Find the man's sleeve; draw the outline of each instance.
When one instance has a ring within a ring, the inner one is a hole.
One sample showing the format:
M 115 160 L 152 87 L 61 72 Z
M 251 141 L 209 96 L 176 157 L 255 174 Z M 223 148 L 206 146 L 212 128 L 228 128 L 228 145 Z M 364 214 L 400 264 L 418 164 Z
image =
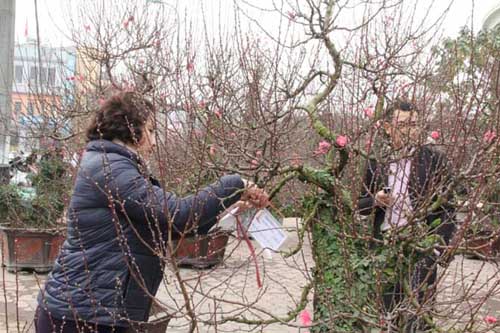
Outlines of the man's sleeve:
M 377 166 L 375 160 L 368 160 L 367 164 L 364 181 L 362 187 L 361 194 L 358 201 L 358 210 L 359 214 L 364 215 L 370 215 L 375 207 L 375 201 L 374 197 L 376 189 L 376 168 Z
M 442 237 L 448 245 L 456 228 L 456 222 L 455 215 L 456 211 L 453 184 L 453 179 L 450 165 L 445 155 L 439 152 L 434 152 L 434 160 L 435 170 L 434 175 L 436 188 L 438 192 L 435 200 L 441 200 L 442 203 L 436 211 L 432 213 L 432 216 L 440 219 L 441 223 L 436 227 L 435 232 Z M 434 221 L 427 221 L 431 223 Z

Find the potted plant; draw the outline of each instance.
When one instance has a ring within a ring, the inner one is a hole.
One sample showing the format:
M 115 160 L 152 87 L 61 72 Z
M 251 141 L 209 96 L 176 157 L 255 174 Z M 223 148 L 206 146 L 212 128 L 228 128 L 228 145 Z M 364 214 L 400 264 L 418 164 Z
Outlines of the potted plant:
M 33 187 L 7 184 L 0 185 L 0 228 L 3 257 L 3 263 L 10 272 L 25 269 L 31 269 L 41 273 L 50 271 L 64 239 L 63 228 L 61 228 L 61 221 L 64 209 L 64 201 L 68 188 L 68 181 L 66 175 L 66 166 L 60 153 L 55 150 L 43 155 L 39 161 L 34 164 L 33 172 L 29 177 Z
M 467 247 L 474 252 L 489 258 L 500 255 L 500 206 L 499 208 L 500 191 L 487 197 L 486 203 L 481 203 L 478 205 L 479 211 L 475 213 L 475 218 L 467 235 Z

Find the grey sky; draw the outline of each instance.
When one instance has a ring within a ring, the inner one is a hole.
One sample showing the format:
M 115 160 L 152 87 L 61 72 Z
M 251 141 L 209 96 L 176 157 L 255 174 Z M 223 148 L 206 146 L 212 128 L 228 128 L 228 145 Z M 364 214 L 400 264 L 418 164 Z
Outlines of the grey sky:
M 68 34 L 68 18 L 71 5 L 84 0 L 38 0 L 39 4 L 40 34 L 43 43 L 55 46 L 70 45 L 71 41 L 63 35 Z M 444 21 L 443 30 L 444 35 L 452 36 L 456 34 L 460 27 L 467 24 L 471 26 L 473 21 L 474 30 L 478 31 L 485 16 L 495 5 L 500 5 L 500 0 L 454 0 L 449 13 Z M 188 19 L 195 19 L 201 16 L 201 3 L 204 7 L 208 17 L 212 13 L 210 17 L 218 16 L 219 7 L 226 11 L 232 8 L 233 0 L 187 0 L 181 1 L 165 0 L 165 2 L 176 4 L 181 8 L 182 15 L 186 14 Z M 26 40 L 24 35 L 27 24 L 28 36 L 32 38 L 36 36 L 36 29 L 34 5 L 34 0 L 17 0 L 16 13 L 16 41 L 21 42 Z M 265 27 L 270 29 L 277 24 L 276 16 L 270 15 L 259 15 L 260 23 Z M 246 0 L 253 5 L 270 8 L 271 0 Z M 450 0 L 437 0 L 434 6 L 436 13 L 447 6 Z M 432 0 L 412 0 L 421 3 L 425 3 Z M 281 0 L 273 0 L 279 4 Z

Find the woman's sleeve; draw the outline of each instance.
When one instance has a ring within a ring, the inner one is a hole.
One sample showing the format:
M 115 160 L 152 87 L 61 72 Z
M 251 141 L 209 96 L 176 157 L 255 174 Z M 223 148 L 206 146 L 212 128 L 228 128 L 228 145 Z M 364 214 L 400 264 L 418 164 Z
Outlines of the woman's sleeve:
M 113 178 L 110 184 L 115 202 L 114 204 L 122 213 L 127 215 L 133 222 L 144 221 L 148 222 L 153 221 L 161 225 L 161 229 L 168 228 L 170 221 L 174 232 L 181 233 L 190 228 L 195 222 L 201 226 L 213 220 L 225 209 L 235 203 L 240 199 L 244 183 L 239 175 L 229 175 L 221 177 L 217 182 L 201 189 L 194 194 L 186 197 L 178 197 L 173 193 L 165 191 L 158 186 L 154 185 L 135 168 L 128 165 L 115 165 L 113 169 Z

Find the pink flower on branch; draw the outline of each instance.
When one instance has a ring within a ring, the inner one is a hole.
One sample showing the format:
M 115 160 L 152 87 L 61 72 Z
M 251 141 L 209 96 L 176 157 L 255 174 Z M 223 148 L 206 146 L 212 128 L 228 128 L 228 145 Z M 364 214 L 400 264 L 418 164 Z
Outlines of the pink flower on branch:
M 86 30 L 87 32 L 91 30 L 91 29 L 90 25 L 86 24 L 87 25 L 84 25 L 85 32 Z
M 287 14 L 289 19 L 293 21 L 296 19 L 296 13 L 292 11 L 289 11 Z
M 432 139 L 436 140 L 440 138 L 440 133 L 437 131 L 432 131 L 431 134 Z
M 345 147 L 349 141 L 349 139 L 348 137 L 343 135 L 338 135 L 336 139 L 336 144 L 340 147 Z
M 323 140 L 321 141 L 320 141 L 317 148 L 314 152 L 315 155 L 322 155 L 327 154 L 331 147 L 331 144 L 328 142 L 324 140 Z
M 124 28 L 127 29 L 129 25 L 129 23 L 134 21 L 134 16 L 131 15 L 128 19 L 126 19 L 123 23 Z
M 374 116 L 374 111 L 373 106 L 372 108 L 371 106 L 366 108 L 363 110 L 363 114 L 364 113 L 366 117 L 371 118 Z
M 302 325 L 306 326 L 310 326 L 312 323 L 312 319 L 311 315 L 308 310 L 304 310 L 300 312 L 299 317 L 301 324 Z
M 497 136 L 495 131 L 489 130 L 485 132 L 483 138 L 484 141 L 489 144 L 495 140 Z
M 214 113 L 217 118 L 220 119 L 222 118 L 222 111 L 218 108 L 216 109 L 215 109 Z
M 187 62 L 186 68 L 189 74 L 190 73 L 194 72 L 194 64 L 192 60 L 191 60 Z
M 484 320 L 487 324 L 496 324 L 497 322 L 497 318 L 493 316 L 489 315 L 485 317 Z

